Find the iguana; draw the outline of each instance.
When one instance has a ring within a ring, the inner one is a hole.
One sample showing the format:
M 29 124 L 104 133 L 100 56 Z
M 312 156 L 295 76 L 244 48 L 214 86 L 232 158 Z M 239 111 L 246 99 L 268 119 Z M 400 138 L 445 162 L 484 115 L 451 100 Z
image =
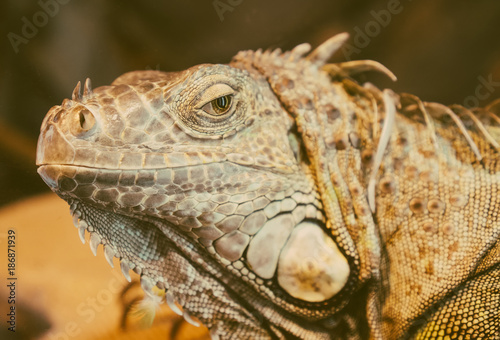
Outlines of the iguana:
M 213 339 L 500 339 L 500 101 L 475 109 L 421 101 L 418 97 L 354 81 L 357 73 L 376 70 L 396 79 L 388 69 L 375 61 L 354 61 L 332 64 L 326 62 L 348 37 L 346 33 L 334 36 L 312 51 L 310 44 L 302 44 L 289 51 L 241 51 L 227 64 L 202 64 L 180 72 L 136 71 L 119 76 L 112 84 L 92 90 L 90 80 L 76 86 L 71 98 L 51 108 L 43 121 L 37 149 L 38 172 L 50 188 L 68 203 L 83 243 L 88 231 L 90 247 L 95 255 L 100 243 L 111 266 L 116 256 L 127 279 L 131 269 L 140 275 L 142 288 L 149 294 L 155 285 L 165 291 L 167 305 L 194 324 L 194 316 L 207 326 Z

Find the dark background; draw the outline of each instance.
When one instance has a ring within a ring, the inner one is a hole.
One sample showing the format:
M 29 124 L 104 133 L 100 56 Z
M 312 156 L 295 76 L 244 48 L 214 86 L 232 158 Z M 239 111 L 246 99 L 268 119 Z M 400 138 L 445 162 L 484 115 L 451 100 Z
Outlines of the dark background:
M 111 1 L 87 0 L 48 0 L 34 1 L 8 0 L 0 3 L 0 205 L 40 192 L 48 190 L 36 173 L 35 160 L 36 140 L 42 119 L 51 106 L 61 103 L 64 98 L 69 97 L 77 81 L 90 77 L 95 87 L 108 84 L 123 72 L 142 69 L 181 70 L 200 63 L 227 63 L 240 49 L 277 48 L 289 49 L 302 42 L 310 42 L 314 47 L 334 34 L 346 31 L 351 34 L 350 44 L 360 49 L 349 55 L 349 59 L 372 59 L 382 62 L 398 76 L 398 83 L 392 84 L 380 77 L 370 76 L 369 80 L 380 86 L 390 86 L 398 91 L 413 93 L 428 101 L 438 101 L 446 104 L 461 103 L 474 94 L 482 78 L 500 81 L 500 0 L 467 1 L 463 0 L 383 0 L 377 1 L 345 0 L 283 1 L 243 0 L 197 1 L 180 0 L 146 1 L 129 0 Z M 393 5 L 400 12 L 390 15 L 389 23 L 377 24 L 372 10 L 378 13 Z M 480 105 L 500 97 L 500 87 L 493 87 Z M 355 38 L 359 31 L 366 31 L 367 27 L 373 30 L 363 46 Z M 23 37 L 23 28 L 27 22 L 40 25 L 35 29 Z M 332 61 L 345 61 L 346 54 L 339 51 Z

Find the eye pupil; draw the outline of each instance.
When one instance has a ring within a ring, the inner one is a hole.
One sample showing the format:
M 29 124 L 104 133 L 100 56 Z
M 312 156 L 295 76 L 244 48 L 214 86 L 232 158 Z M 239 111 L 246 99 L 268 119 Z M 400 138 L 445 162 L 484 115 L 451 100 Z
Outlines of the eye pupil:
M 222 114 L 226 113 L 229 109 L 231 104 L 231 97 L 230 95 L 226 95 L 218 98 L 212 101 L 212 107 L 214 111 L 218 114 Z

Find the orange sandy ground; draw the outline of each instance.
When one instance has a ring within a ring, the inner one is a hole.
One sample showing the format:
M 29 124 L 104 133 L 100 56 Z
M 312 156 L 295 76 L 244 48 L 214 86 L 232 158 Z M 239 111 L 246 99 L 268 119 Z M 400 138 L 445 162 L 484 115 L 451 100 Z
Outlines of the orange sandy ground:
M 117 259 L 112 270 L 104 258 L 101 245 L 95 258 L 91 252 L 87 242 L 84 246 L 79 239 L 77 231 L 73 226 L 68 205 L 54 194 L 46 194 L 3 207 L 0 211 L 0 339 L 32 339 L 55 340 L 80 339 L 171 339 L 170 332 L 175 322 L 180 322 L 180 318 L 164 305 L 158 313 L 152 327 L 148 329 L 141 329 L 133 317 L 128 318 L 126 331 L 119 329 L 123 308 L 119 295 L 127 283 L 120 271 Z M 14 275 L 17 279 L 15 284 L 16 332 L 8 331 L 8 314 L 12 305 L 7 302 L 10 292 L 8 277 L 7 236 L 10 229 L 14 230 L 16 237 L 15 242 L 16 266 Z M 206 328 L 202 327 L 198 328 L 183 322 L 175 339 L 209 339 Z M 125 301 L 141 296 L 141 290 L 136 286 L 125 295 Z M 138 279 L 137 275 L 131 271 L 132 278 Z

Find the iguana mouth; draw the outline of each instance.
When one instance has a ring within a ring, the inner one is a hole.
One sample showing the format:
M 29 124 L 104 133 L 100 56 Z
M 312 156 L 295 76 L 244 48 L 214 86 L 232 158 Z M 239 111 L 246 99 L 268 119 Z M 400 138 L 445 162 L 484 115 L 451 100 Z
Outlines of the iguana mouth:
M 322 224 L 324 220 L 319 201 L 299 192 L 284 194 L 279 203 L 265 207 L 270 201 L 266 198 L 255 201 L 253 207 L 258 210 L 249 218 L 255 225 L 247 223 L 241 225 L 241 231 L 236 234 L 228 229 L 234 222 L 226 222 L 222 219 L 210 219 L 210 223 L 223 223 L 216 226 L 226 233 L 216 234 L 213 241 L 202 240 L 210 235 L 198 234 L 198 229 L 189 227 L 184 220 L 170 214 L 160 215 L 156 208 L 178 193 L 164 193 L 157 205 L 139 205 L 140 201 L 124 201 L 121 195 L 128 192 L 115 185 L 119 182 L 124 186 L 126 179 L 119 174 L 133 174 L 132 181 L 125 185 L 138 185 L 139 178 L 133 169 L 119 172 L 85 167 L 57 165 L 46 165 L 39 168 L 40 175 L 55 192 L 70 203 L 72 215 L 83 243 L 86 231 L 90 232 L 90 248 L 95 255 L 99 243 L 103 245 L 105 257 L 111 264 L 113 256 L 122 257 L 107 235 L 109 226 L 103 225 L 100 220 L 90 221 L 94 215 L 119 216 L 129 223 L 134 224 L 131 220 L 150 222 L 152 228 L 157 228 L 161 223 L 165 226 L 160 233 L 182 237 L 185 243 L 191 242 L 199 251 L 216 260 L 234 275 L 251 278 L 247 282 L 256 286 L 265 284 L 278 287 L 284 291 L 282 298 L 307 305 L 328 301 L 337 295 L 347 284 L 350 272 L 349 266 L 344 256 L 333 242 L 317 224 Z M 127 278 L 129 269 L 142 272 L 137 263 L 124 257 L 121 261 L 121 268 Z M 227 210 L 216 210 L 220 213 L 234 211 L 238 205 L 234 203 L 227 203 Z M 237 249 L 234 244 L 238 242 L 237 234 L 244 235 L 246 242 Z M 297 244 L 298 238 L 309 244 L 304 248 Z M 148 279 L 159 283 L 161 288 L 163 278 L 159 277 Z M 203 238 L 198 240 L 186 237 L 186 233 Z M 154 181 L 147 185 L 141 182 L 141 186 L 153 188 Z M 132 252 L 122 252 L 125 256 L 130 253 L 141 253 L 137 248 Z M 260 209 L 257 205 L 259 201 L 265 201 Z M 301 236 L 301 230 L 308 230 L 305 236 Z M 273 239 L 273 249 L 267 245 Z M 228 195 L 221 203 L 231 200 Z M 175 249 L 177 242 L 171 242 Z M 124 240 L 116 235 L 116 240 Z M 261 228 L 266 231 L 257 233 Z M 93 213 L 84 213 L 92 209 Z M 157 175 L 157 180 L 162 177 Z

